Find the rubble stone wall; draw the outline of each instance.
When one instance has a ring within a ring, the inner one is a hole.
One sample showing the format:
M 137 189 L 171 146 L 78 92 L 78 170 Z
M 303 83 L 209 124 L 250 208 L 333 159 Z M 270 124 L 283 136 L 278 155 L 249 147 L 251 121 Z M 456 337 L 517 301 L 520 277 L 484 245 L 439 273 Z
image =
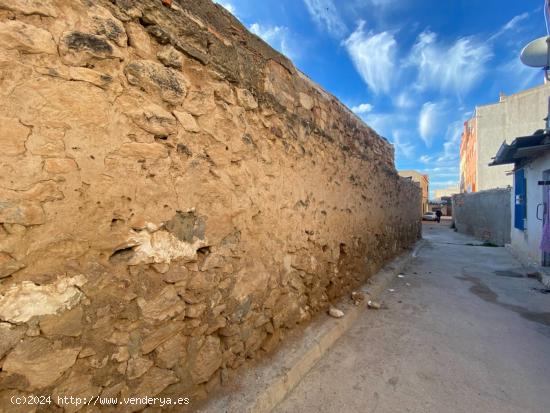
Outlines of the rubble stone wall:
M 176 1 L 170 10 L 158 0 L 40 0 L 0 0 L 0 406 L 18 411 L 9 401 L 13 395 L 65 395 L 78 397 L 189 396 L 194 400 L 205 398 L 241 364 L 275 348 L 289 329 L 303 322 L 364 281 L 390 259 L 416 241 L 420 234 L 419 188 L 398 177 L 393 164 L 393 147 L 331 96 L 298 72 L 290 62 L 249 32 L 224 9 L 206 0 Z M 128 412 L 142 408 L 126 406 Z
M 471 235 L 483 241 L 492 243 L 499 246 L 503 246 L 510 243 L 511 235 L 511 205 L 510 201 L 511 193 L 511 188 L 503 188 L 482 191 L 471 193 L 465 193 L 453 195 L 452 200 L 453 217 L 456 229 L 459 232 Z

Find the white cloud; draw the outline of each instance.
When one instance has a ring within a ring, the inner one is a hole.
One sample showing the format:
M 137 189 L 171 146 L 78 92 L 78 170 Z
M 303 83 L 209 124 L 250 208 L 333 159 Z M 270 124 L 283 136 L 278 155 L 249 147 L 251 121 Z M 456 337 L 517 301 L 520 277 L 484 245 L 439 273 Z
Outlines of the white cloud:
M 441 189 L 453 186 L 456 187 L 458 186 L 458 181 L 456 180 L 440 180 L 434 181 L 430 180 L 430 187 L 433 189 Z
M 426 155 L 422 155 L 419 159 L 420 162 L 426 164 L 427 164 L 431 163 L 433 158 L 430 156 Z
M 341 7 L 346 7 L 350 14 L 355 17 L 356 20 L 367 15 L 381 23 L 389 18 L 389 12 L 393 11 L 407 5 L 403 1 L 399 0 L 346 0 L 344 1 L 340 0 Z
M 422 169 L 421 172 L 427 174 L 430 178 L 430 182 L 434 184 L 437 182 L 450 182 L 453 184 L 457 184 L 459 175 L 459 169 L 458 162 L 456 162 L 455 165 L 447 166 L 438 166 L 430 168 Z
M 236 17 L 237 13 L 235 6 L 231 3 L 226 1 L 216 0 L 212 0 L 216 3 L 220 5 L 230 12 L 232 14 Z
M 454 173 L 458 174 L 459 169 L 458 165 L 454 166 L 437 166 L 429 168 L 423 169 L 422 171 L 429 174 L 430 173 L 440 173 L 444 174 L 449 173 Z
M 395 148 L 398 155 L 401 154 L 406 158 L 410 158 L 413 156 L 415 148 L 413 144 L 408 141 L 403 137 L 407 135 L 407 131 L 397 130 L 392 131 L 392 138 L 391 140 Z
M 397 43 L 393 35 L 388 32 L 383 32 L 375 34 L 372 32 L 366 33 L 364 29 L 366 23 L 362 20 L 356 29 L 344 43 L 345 46 L 357 70 L 363 79 L 374 93 L 388 93 L 395 82 L 396 73 L 395 60 L 397 49 Z
M 398 108 L 402 109 L 406 109 L 411 108 L 415 106 L 415 102 L 413 98 L 411 97 L 409 92 L 405 91 L 404 91 L 397 95 L 397 96 L 394 102 L 394 103 Z
M 401 113 L 384 113 L 370 112 L 361 116 L 365 123 L 373 129 L 380 135 L 386 137 L 390 136 L 396 128 L 398 124 L 400 128 L 403 124 L 406 128 L 406 126 L 410 121 L 409 117 L 405 114 Z
M 299 56 L 293 43 L 290 39 L 290 31 L 287 27 L 281 26 L 263 26 L 258 23 L 253 23 L 249 28 L 250 31 L 258 36 L 277 50 L 292 60 L 296 60 Z
M 443 154 L 438 157 L 438 162 L 455 161 L 459 159 L 459 155 L 460 145 L 463 129 L 463 121 L 456 121 L 449 124 L 445 136 L 445 141 L 443 145 Z
M 526 12 L 516 16 L 504 25 L 502 29 L 505 30 L 511 30 L 516 28 L 520 22 L 521 22 L 525 20 L 529 17 L 529 14 L 530 13 Z
M 328 30 L 329 34 L 339 37 L 343 36 L 346 33 L 347 29 L 338 12 L 332 0 L 303 0 L 311 16 L 317 25 Z
M 435 33 L 428 31 L 424 31 L 419 36 L 410 54 L 409 61 L 418 68 L 418 85 L 420 89 L 427 89 L 438 90 L 442 92 L 455 92 L 458 96 L 462 96 L 471 90 L 483 76 L 486 70 L 485 65 L 492 56 L 491 50 L 485 43 L 477 42 L 472 38 L 468 37 L 460 38 L 452 44 L 446 44 L 439 42 Z
M 359 114 L 363 114 L 371 112 L 374 108 L 372 104 L 367 103 L 363 103 L 356 106 L 353 106 L 351 109 L 354 113 Z
M 408 114 L 404 113 L 383 113 L 369 112 L 362 115 L 361 117 L 365 122 L 368 125 L 380 135 L 386 138 L 394 145 L 397 157 L 402 156 L 406 158 L 410 158 L 414 155 L 415 147 L 414 143 L 410 141 L 411 134 L 409 126 L 412 120 Z
M 509 32 L 512 32 L 517 30 L 521 22 L 529 18 L 529 12 L 525 12 L 512 18 L 512 19 L 505 24 L 494 34 L 487 41 L 493 41 Z
M 498 67 L 496 71 L 501 77 L 502 83 L 508 83 L 515 89 L 514 92 L 523 90 L 535 84 L 538 77 L 541 82 L 544 76 L 544 75 L 542 70 L 525 66 L 516 55 L 512 59 Z
M 382 7 L 392 5 L 399 2 L 395 0 L 370 0 L 370 3 L 375 6 Z
M 428 174 L 430 178 L 430 188 L 445 188 L 449 186 L 457 186 L 459 181 L 459 149 L 463 125 L 463 121 L 454 121 L 449 124 L 446 131 L 444 139 L 443 150 L 439 153 L 432 156 L 424 155 L 420 157 L 420 161 L 430 167 L 421 171 Z
M 445 104 L 443 103 L 425 102 L 419 114 L 418 124 L 418 128 L 421 139 L 423 140 L 427 147 L 431 146 L 433 138 L 440 132 L 441 128 L 445 121 L 446 114 L 445 113 Z

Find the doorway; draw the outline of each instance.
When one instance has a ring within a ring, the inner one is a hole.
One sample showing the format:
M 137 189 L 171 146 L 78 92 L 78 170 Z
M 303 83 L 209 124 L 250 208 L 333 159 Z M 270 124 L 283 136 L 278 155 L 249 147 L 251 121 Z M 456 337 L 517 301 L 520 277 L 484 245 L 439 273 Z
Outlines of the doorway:
M 542 185 L 542 196 L 543 208 L 542 233 L 542 237 L 544 240 L 544 232 L 550 230 L 550 225 L 548 222 L 550 219 L 550 185 Z M 550 267 L 550 253 L 543 250 L 542 255 L 542 266 L 546 267 Z M 550 179 L 550 170 L 543 171 L 543 180 L 546 184 Z

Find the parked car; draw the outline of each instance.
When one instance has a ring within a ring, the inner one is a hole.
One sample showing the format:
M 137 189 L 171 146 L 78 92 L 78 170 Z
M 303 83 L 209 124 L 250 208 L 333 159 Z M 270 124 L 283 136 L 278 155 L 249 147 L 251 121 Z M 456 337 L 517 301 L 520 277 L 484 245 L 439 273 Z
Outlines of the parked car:
M 437 217 L 435 213 L 430 211 L 431 212 L 427 212 L 423 215 L 422 219 L 426 221 L 436 221 Z

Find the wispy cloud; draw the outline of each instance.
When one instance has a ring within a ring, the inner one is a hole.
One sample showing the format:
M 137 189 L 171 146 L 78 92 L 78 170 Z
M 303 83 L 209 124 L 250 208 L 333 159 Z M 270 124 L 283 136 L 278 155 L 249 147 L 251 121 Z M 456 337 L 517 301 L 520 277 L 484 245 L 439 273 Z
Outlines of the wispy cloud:
M 453 92 L 460 97 L 469 92 L 483 76 L 486 70 L 485 66 L 492 56 L 491 48 L 482 42 L 478 42 L 470 37 L 463 37 L 450 44 L 439 42 L 435 33 L 428 31 L 424 31 L 418 37 L 417 41 L 413 47 L 408 61 L 418 68 L 418 85 L 420 89 L 438 90 L 442 92 Z
M 394 99 L 394 103 L 398 108 L 403 109 L 409 109 L 415 106 L 416 105 L 415 101 L 412 96 L 411 96 L 409 91 L 405 90 L 397 95 L 398 96 Z
M 370 111 L 360 116 L 364 121 L 379 134 L 389 140 L 395 146 L 396 155 L 411 159 L 415 153 L 416 147 L 412 138 L 410 129 L 410 125 L 413 120 L 409 114 L 403 112 L 399 113 L 382 113 Z
M 329 34 L 338 37 L 344 36 L 347 30 L 346 26 L 339 14 L 337 9 L 332 0 L 304 0 L 304 1 L 309 13 L 318 26 L 327 30 Z
M 421 170 L 430 176 L 430 187 L 432 190 L 436 188 L 444 188 L 458 185 L 459 177 L 459 148 L 463 123 L 462 121 L 453 121 L 447 127 L 444 136 L 443 151 L 430 155 L 424 155 L 420 157 L 420 161 L 428 167 Z
M 384 7 L 400 3 L 398 0 L 369 0 L 369 1 L 372 5 L 380 7 Z
M 431 180 L 430 178 L 430 185 L 431 189 L 443 189 L 449 187 L 457 187 L 458 185 L 457 180 Z M 433 198 L 433 193 L 431 197 Z
M 393 130 L 391 141 L 395 148 L 397 153 L 402 155 L 406 158 L 411 158 L 414 154 L 415 147 L 411 142 L 406 139 L 407 131 L 401 130 Z
M 414 119 L 406 113 L 402 112 L 389 112 L 383 113 L 373 111 L 362 115 L 361 118 L 372 128 L 379 134 L 391 140 L 393 132 L 398 129 L 407 129 L 410 124 Z
M 459 157 L 459 150 L 460 144 L 463 128 L 463 121 L 454 121 L 449 124 L 444 138 L 443 152 L 438 158 L 439 162 L 453 161 L 457 161 Z
M 430 156 L 426 155 L 422 155 L 419 159 L 420 162 L 424 164 L 428 164 L 431 163 L 433 158 Z
M 521 22 L 527 20 L 530 14 L 529 11 L 515 16 L 505 24 L 494 34 L 487 41 L 493 41 L 507 33 L 515 31 L 519 26 Z
M 421 139 L 423 140 L 427 147 L 431 147 L 433 139 L 441 130 L 441 128 L 445 121 L 445 103 L 441 102 L 426 102 L 422 107 L 419 116 L 418 125 L 418 129 Z
M 249 28 L 250 31 L 261 38 L 275 49 L 279 51 L 286 56 L 295 61 L 299 56 L 297 49 L 291 39 L 290 30 L 284 26 L 264 26 L 258 23 L 253 23 Z
M 354 113 L 359 114 L 363 114 L 371 112 L 374 108 L 372 104 L 367 103 L 363 103 L 356 106 L 353 106 L 351 109 Z
M 394 11 L 407 5 L 401 0 L 349 0 L 341 1 L 339 3 L 348 10 L 350 15 L 354 17 L 354 20 L 362 18 L 366 15 L 380 23 L 382 27 L 385 23 L 390 12 Z
M 355 31 L 345 40 L 344 44 L 357 70 L 363 79 L 374 93 L 389 93 L 395 80 L 396 75 L 395 62 L 395 58 L 397 51 L 397 43 L 393 35 L 388 32 L 374 33 L 365 31 L 365 22 L 361 21 Z
M 543 78 L 543 71 L 523 65 L 518 57 L 514 56 L 512 59 L 497 67 L 496 72 L 501 78 L 501 84 L 510 84 L 518 91 L 523 90 L 535 84 L 538 76 L 539 80 Z

